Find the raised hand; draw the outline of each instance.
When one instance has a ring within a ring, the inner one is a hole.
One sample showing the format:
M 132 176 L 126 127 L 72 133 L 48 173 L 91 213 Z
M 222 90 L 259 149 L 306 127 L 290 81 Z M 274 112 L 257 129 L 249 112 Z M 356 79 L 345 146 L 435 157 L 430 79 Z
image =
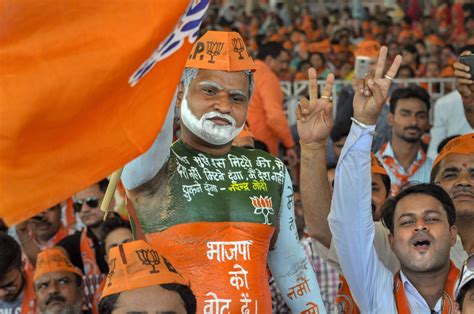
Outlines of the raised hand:
M 300 139 L 301 142 L 305 144 L 316 143 L 322 143 L 326 141 L 333 127 L 332 100 L 332 91 L 334 80 L 334 74 L 329 74 L 322 92 L 321 98 L 318 97 L 317 74 L 315 68 L 310 68 L 308 71 L 309 83 L 309 93 L 310 99 L 303 97 L 300 100 L 299 106 L 296 110 L 297 120 L 297 128 Z
M 375 125 L 388 95 L 388 92 L 393 80 L 396 76 L 402 60 L 401 56 L 397 55 L 385 76 L 384 73 L 387 54 L 387 47 L 382 46 L 380 50 L 379 56 L 376 67 L 375 73 L 367 73 L 365 79 L 360 79 L 356 81 L 355 88 L 355 95 L 353 100 L 354 118 L 360 122 L 369 125 Z
M 453 66 L 455 71 L 454 72 L 456 79 L 456 87 L 458 91 L 462 96 L 463 98 L 467 98 L 474 97 L 474 82 L 472 76 L 471 78 L 470 70 L 469 66 L 460 62 L 456 62 Z M 465 51 L 460 54 L 463 56 L 472 55 L 471 51 Z

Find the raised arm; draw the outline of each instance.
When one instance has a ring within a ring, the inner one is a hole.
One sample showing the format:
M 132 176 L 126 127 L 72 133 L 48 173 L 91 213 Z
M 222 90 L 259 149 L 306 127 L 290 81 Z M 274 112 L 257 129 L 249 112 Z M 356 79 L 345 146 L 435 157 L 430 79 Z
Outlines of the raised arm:
M 309 235 L 328 248 L 329 248 L 331 240 L 331 233 L 327 222 L 331 201 L 331 195 L 326 168 L 326 142 L 333 126 L 332 103 L 331 93 L 334 80 L 334 75 L 329 73 L 321 98 L 318 99 L 317 72 L 312 68 L 308 70 L 310 99 L 302 98 L 296 112 L 298 133 L 300 138 L 301 150 L 301 169 L 300 188 L 307 231 Z
M 285 301 L 293 313 L 300 313 L 313 307 L 318 309 L 321 314 L 326 312 L 315 273 L 309 261 L 299 240 L 294 216 L 293 191 L 291 181 L 288 172 L 286 172 L 284 188 L 280 210 L 279 231 L 277 239 L 274 248 L 270 251 L 268 259 L 268 264 Z M 318 311 L 309 311 L 306 313 L 318 313 Z
M 474 128 L 474 77 L 471 77 L 470 70 L 469 66 L 460 62 L 456 62 L 454 65 L 456 80 L 456 86 L 458 91 L 461 95 L 464 108 L 465 115 L 468 122 L 471 127 Z M 461 53 L 461 56 L 467 56 L 472 55 L 471 51 L 465 51 Z
M 337 165 L 331 211 L 329 215 L 329 224 L 332 234 L 335 247 L 343 273 L 350 287 L 352 293 L 362 313 L 378 313 L 387 301 L 392 293 L 393 281 L 393 275 L 383 266 L 378 257 L 373 244 L 375 230 L 371 208 L 371 170 L 370 151 L 375 124 L 384 104 L 392 79 L 396 76 L 402 57 L 397 56 L 387 74 L 383 75 L 387 51 L 387 47 L 382 47 L 377 65 L 375 74 L 370 74 L 363 80 L 359 80 L 357 84 L 353 103 L 356 122 L 353 123 Z
M 161 130 L 152 146 L 147 152 L 126 164 L 122 173 L 121 179 L 124 185 L 127 190 L 132 190 L 138 187 L 154 178 L 170 156 L 170 148 L 173 136 L 173 124 L 176 94 L 175 97 L 169 109 Z

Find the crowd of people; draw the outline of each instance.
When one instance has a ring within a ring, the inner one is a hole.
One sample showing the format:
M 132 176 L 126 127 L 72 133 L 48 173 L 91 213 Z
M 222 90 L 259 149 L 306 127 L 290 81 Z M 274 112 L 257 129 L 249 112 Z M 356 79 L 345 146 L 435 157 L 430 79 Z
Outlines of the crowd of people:
M 444 4 L 429 10 L 412 1 L 391 10 L 364 11 L 364 18 L 354 17 L 348 8 L 316 14 L 298 0 L 295 4 L 281 3 L 271 10 L 256 9 L 248 16 L 244 8 L 232 2 L 211 8 L 203 24 L 202 35 L 193 46 L 162 129 L 147 152 L 126 164 L 108 212 L 99 210 L 110 181 L 106 177 L 45 211 L 13 226 L 6 226 L 0 218 L 0 313 L 349 313 L 474 313 L 474 86 L 469 67 L 458 60 L 460 56 L 474 55 L 474 10 L 466 3 Z M 284 111 L 284 96 L 279 84 L 283 79 L 308 81 L 307 97 L 301 97 L 296 110 L 297 123 L 293 130 Z M 398 85 L 394 79 L 454 77 L 457 88 L 435 101 L 425 85 Z M 354 59 L 363 56 L 370 64 L 362 78 L 354 74 Z M 333 103 L 335 79 L 351 81 L 338 92 L 338 105 Z M 318 80 L 326 81 L 321 89 Z

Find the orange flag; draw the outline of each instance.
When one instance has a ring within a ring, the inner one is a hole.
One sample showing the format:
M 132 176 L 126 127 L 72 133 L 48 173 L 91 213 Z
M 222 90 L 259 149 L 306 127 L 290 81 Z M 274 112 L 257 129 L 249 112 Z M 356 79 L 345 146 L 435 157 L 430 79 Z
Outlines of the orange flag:
M 106 176 L 147 150 L 160 130 L 173 96 L 174 91 L 210 0 L 139 0 L 73 0 L 65 2 L 60 0 L 1 0 L 0 5 L 0 216 L 9 224 L 17 223 L 53 205 Z

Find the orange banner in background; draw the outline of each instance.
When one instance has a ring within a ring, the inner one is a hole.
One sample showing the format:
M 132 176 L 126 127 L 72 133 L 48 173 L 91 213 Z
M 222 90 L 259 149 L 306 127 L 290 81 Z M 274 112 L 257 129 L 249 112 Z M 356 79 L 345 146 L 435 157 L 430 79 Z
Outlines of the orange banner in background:
M 132 159 L 146 151 L 158 134 L 167 112 L 184 65 L 208 5 L 208 1 L 123 0 L 119 1 L 89 0 L 62 1 L 58 0 L 3 0 L 0 5 L 0 214 L 7 224 L 17 223 L 53 205 L 106 176 Z

